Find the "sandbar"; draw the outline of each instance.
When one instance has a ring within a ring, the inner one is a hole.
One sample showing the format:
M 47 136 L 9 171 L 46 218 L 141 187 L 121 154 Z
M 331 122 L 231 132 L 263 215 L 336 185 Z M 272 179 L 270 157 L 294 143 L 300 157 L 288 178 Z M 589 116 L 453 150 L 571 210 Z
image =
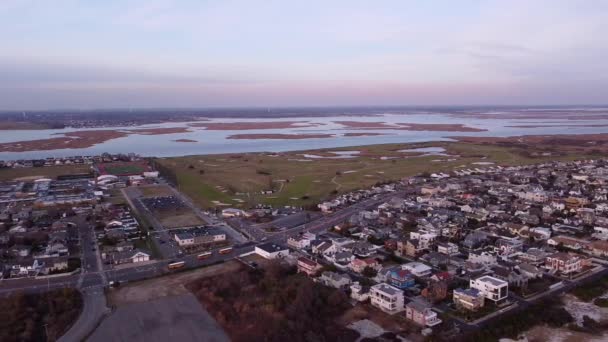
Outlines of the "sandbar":
M 208 130 L 245 130 L 268 129 L 287 129 L 291 128 L 314 127 L 319 125 L 305 121 L 274 121 L 272 122 L 228 122 L 196 123 L 189 124 L 192 127 L 202 127 Z
M 370 136 L 374 136 L 387 135 L 383 133 L 365 132 L 359 132 L 361 133 L 355 132 L 351 132 L 347 133 L 344 133 L 343 136 L 346 137 L 353 137 Z
M 333 121 L 351 129 L 369 129 L 392 130 L 422 131 L 435 131 L 458 132 L 477 132 L 488 131 L 483 129 L 466 126 L 463 124 L 433 124 L 411 123 L 396 123 L 374 122 L 344 121 Z
M 198 142 L 197 140 L 189 139 L 178 139 L 174 140 L 171 141 L 177 142 L 192 143 Z
M 42 150 L 71 149 L 87 148 L 106 141 L 124 137 L 128 135 L 128 133 L 114 130 L 92 130 L 90 131 L 78 131 L 65 133 L 63 137 L 57 137 L 28 141 L 21 141 L 6 143 L 0 143 L 0 152 L 20 152 Z
M 325 138 L 330 138 L 335 136 L 331 134 L 237 134 L 235 135 L 231 135 L 226 138 L 229 139 L 304 139 Z

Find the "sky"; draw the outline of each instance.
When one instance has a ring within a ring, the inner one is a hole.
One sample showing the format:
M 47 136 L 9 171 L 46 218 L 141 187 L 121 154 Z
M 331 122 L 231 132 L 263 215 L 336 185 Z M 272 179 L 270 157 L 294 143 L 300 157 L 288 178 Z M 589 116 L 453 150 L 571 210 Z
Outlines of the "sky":
M 293 1 L 253 0 L 0 0 L 0 110 L 135 108 L 165 108 L 230 107 L 412 105 L 535 105 L 608 104 L 608 0 L 457 0 L 398 0 L 392 1 L 322 0 Z

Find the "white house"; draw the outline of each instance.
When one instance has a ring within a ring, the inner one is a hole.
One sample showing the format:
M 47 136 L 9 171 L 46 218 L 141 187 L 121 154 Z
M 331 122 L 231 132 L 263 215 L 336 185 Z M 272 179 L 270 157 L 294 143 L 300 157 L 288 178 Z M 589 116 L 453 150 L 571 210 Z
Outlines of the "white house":
M 358 282 L 354 282 L 350 287 L 351 293 L 351 298 L 357 301 L 361 302 L 366 300 L 369 299 L 369 289 L 368 289 L 363 286 Z
M 406 270 L 413 274 L 414 276 L 421 277 L 429 276 L 432 272 L 432 268 L 422 263 L 418 262 L 412 262 L 402 265 L 402 269 Z
M 278 245 L 274 243 L 266 243 L 261 245 L 257 245 L 255 248 L 255 253 L 266 259 L 272 259 L 283 258 L 289 255 L 290 253 L 289 249 L 285 247 Z
M 468 257 L 468 261 L 484 265 L 485 266 L 495 265 L 497 262 L 497 257 L 495 253 L 492 253 L 488 251 L 484 251 L 478 252 L 473 251 L 469 253 Z
M 470 279 L 470 287 L 479 290 L 483 294 L 485 298 L 492 301 L 496 303 L 501 301 L 508 297 L 508 282 L 499 279 L 491 276 L 483 276 L 476 279 Z
M 371 287 L 370 291 L 370 295 L 371 305 L 372 305 L 389 314 L 394 314 L 402 311 L 405 309 L 404 304 L 404 296 L 403 292 L 399 289 L 385 283 L 381 283 L 375 285 Z
M 437 246 L 437 251 L 442 254 L 449 255 L 455 255 L 459 253 L 459 250 L 458 245 L 455 244 L 450 242 L 446 242 L 448 243 L 438 243 Z

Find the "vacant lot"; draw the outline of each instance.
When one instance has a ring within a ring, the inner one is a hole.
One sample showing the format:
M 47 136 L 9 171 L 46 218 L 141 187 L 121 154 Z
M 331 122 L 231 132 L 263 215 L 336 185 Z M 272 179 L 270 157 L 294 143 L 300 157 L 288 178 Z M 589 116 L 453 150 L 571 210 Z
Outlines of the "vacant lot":
M 230 261 L 222 264 L 201 268 L 190 271 L 173 274 L 157 278 L 142 281 L 125 285 L 117 289 L 111 290 L 108 294 L 108 301 L 109 305 L 117 307 L 129 304 L 145 302 L 164 297 L 180 295 L 190 293 L 183 285 L 197 279 L 202 279 L 230 272 L 234 272 L 239 270 L 244 266 L 236 261 Z
M 29 180 L 27 179 L 46 178 L 50 178 L 54 179 L 58 176 L 63 175 L 68 175 L 88 173 L 92 171 L 89 165 L 60 165 L 58 166 L 41 167 L 21 168 L 0 168 L 0 181 L 5 181 L 18 179 Z
M 155 211 L 154 213 L 157 217 L 162 225 L 166 228 L 170 229 L 172 228 L 189 227 L 201 225 L 204 223 L 194 212 L 188 208 L 186 209 L 182 209 L 175 211 Z
M 550 160 L 569 160 L 589 156 L 590 151 L 570 150 L 568 146 L 562 146 L 556 151 L 554 144 L 493 143 L 485 142 L 439 142 L 412 144 L 390 144 L 280 153 L 274 154 L 260 153 L 177 157 L 157 159 L 157 162 L 173 171 L 179 184 L 179 189 L 187 194 L 202 207 L 213 207 L 221 203 L 233 206 L 250 207 L 259 203 L 277 205 L 312 205 L 335 194 L 369 187 L 379 182 L 394 180 L 424 172 L 450 171 L 462 167 L 481 167 L 485 164 L 509 165 L 538 163 Z M 440 147 L 446 150 L 443 154 L 430 154 L 399 151 L 422 147 Z M 357 151 L 348 158 L 332 152 Z M 273 191 L 263 195 L 261 191 Z

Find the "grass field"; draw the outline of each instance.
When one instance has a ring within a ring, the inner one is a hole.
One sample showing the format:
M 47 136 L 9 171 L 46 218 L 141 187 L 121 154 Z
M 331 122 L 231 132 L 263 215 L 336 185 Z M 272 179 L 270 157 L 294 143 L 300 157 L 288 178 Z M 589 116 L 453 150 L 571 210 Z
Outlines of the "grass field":
M 169 187 L 165 185 L 154 185 L 152 186 L 142 186 L 138 188 L 140 192 L 141 192 L 143 197 L 171 196 L 175 195 L 172 189 Z
M 145 163 L 141 162 L 115 162 L 113 163 L 102 163 L 94 165 L 98 168 L 100 174 L 107 174 L 119 176 L 124 175 L 133 175 L 140 174 L 150 169 Z
M 177 177 L 180 191 L 184 192 L 202 207 L 214 207 L 219 202 L 238 207 L 249 207 L 259 203 L 277 205 L 308 205 L 316 203 L 335 194 L 369 187 L 379 182 L 394 180 L 424 172 L 450 171 L 459 168 L 472 168 L 484 166 L 472 164 L 479 162 L 487 163 L 491 162 L 500 165 L 515 165 L 537 163 L 550 160 L 567 160 L 585 158 L 584 154 L 575 153 L 556 156 L 532 157 L 530 154 L 536 147 L 506 146 L 453 142 L 433 142 L 413 144 L 391 144 L 292 152 L 276 154 L 258 153 L 177 157 L 157 159 L 160 163 L 174 171 Z M 420 147 L 443 147 L 447 156 L 435 155 L 426 155 L 398 152 L 402 149 L 411 149 Z M 361 151 L 357 157 L 345 159 L 327 158 L 306 158 L 302 154 L 314 154 L 320 156 L 332 155 L 329 151 Z M 274 194 L 262 195 L 261 190 L 273 190 Z M 545 151 L 544 147 L 538 147 L 539 152 Z
M 0 169 L 0 181 L 8 181 L 18 179 L 24 179 L 22 180 L 41 178 L 50 178 L 55 179 L 57 176 L 64 175 L 78 174 L 91 172 L 91 169 L 89 165 L 60 165 L 56 166 L 23 168 L 4 168 Z

